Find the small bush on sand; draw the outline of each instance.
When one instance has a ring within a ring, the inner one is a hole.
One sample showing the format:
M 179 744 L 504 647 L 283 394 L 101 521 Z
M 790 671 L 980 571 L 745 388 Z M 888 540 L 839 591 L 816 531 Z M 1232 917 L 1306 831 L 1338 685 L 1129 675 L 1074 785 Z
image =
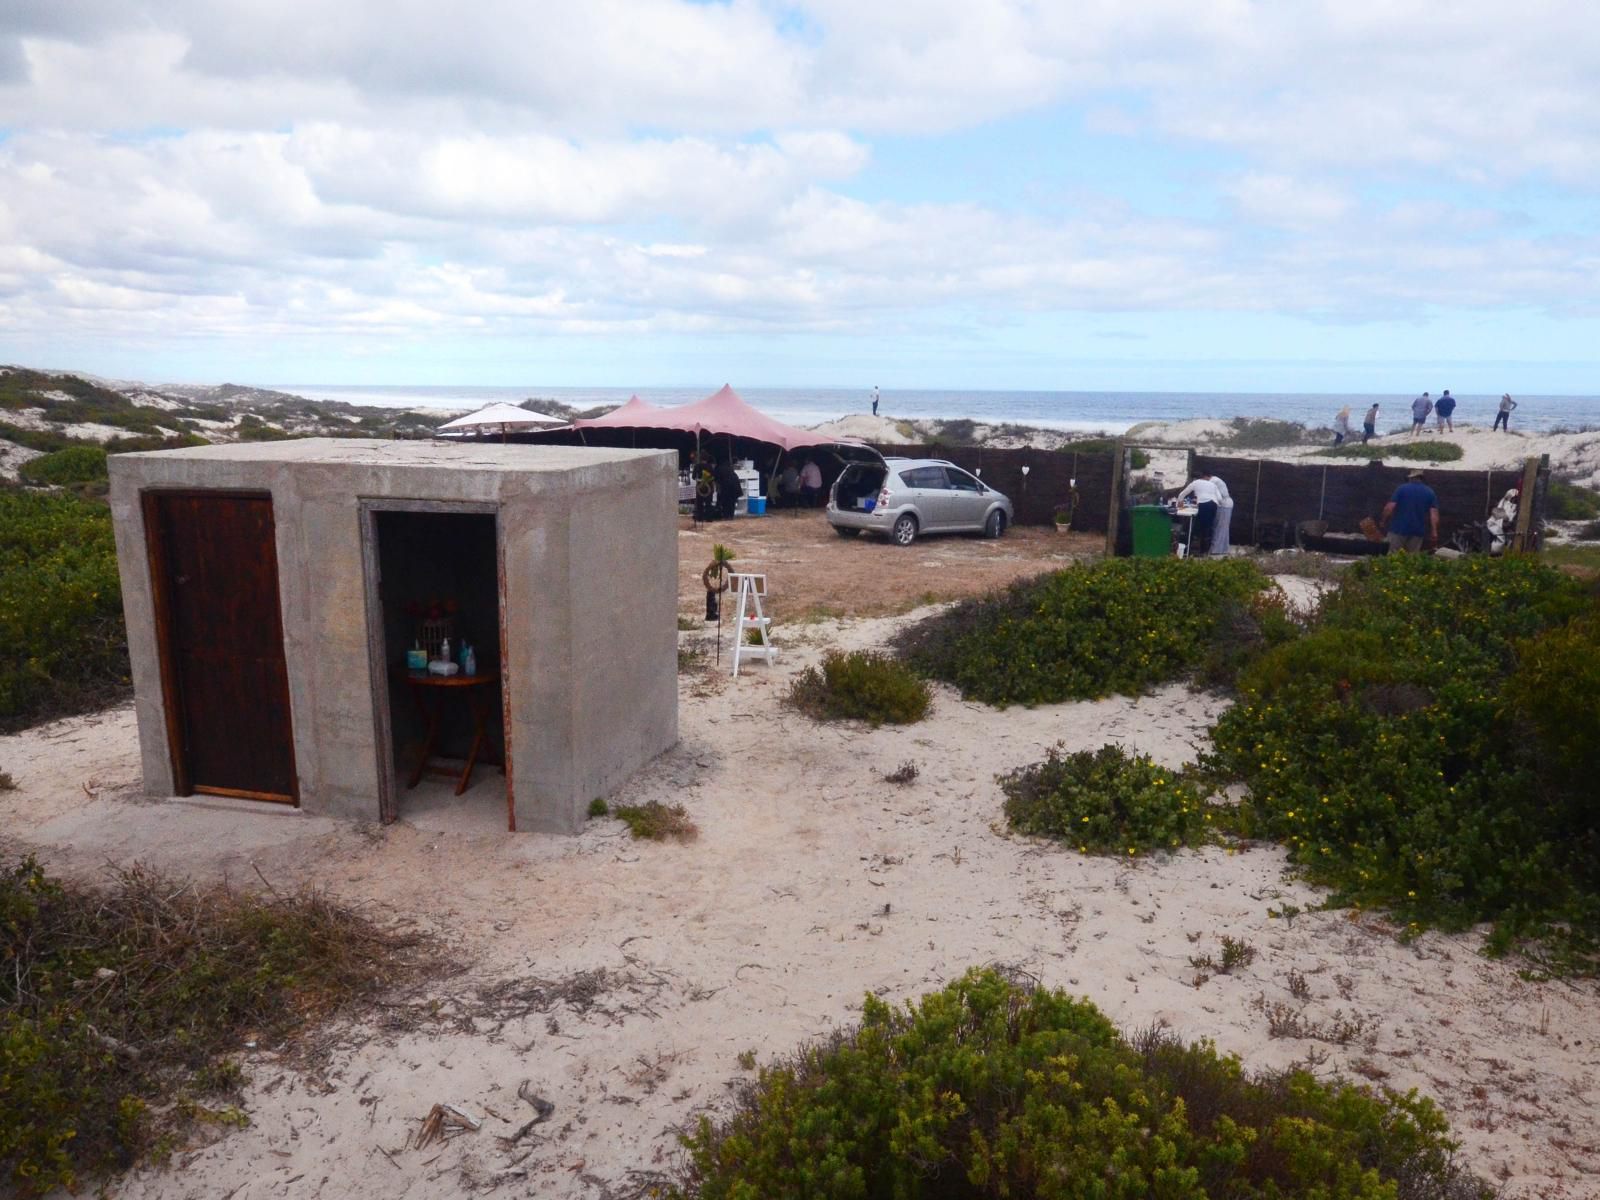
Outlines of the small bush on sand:
M 718 1125 L 705 1118 L 683 1139 L 689 1158 L 672 1196 L 714 1200 L 834 1197 L 963 1200 L 1005 1196 L 1073 1200 L 1079 1197 L 1268 1200 L 1487 1200 L 1492 1190 L 1454 1165 L 1446 1120 L 1428 1099 L 1319 1080 L 1304 1070 L 1253 1076 L 1206 1044 L 1186 1045 L 1156 1030 L 1127 1042 L 1092 1004 L 1057 992 L 1020 986 L 987 969 L 975 972 L 903 1009 L 866 995 L 861 1026 L 761 1071 L 737 1112 Z
M 1059 448 L 1059 453 L 1074 454 L 1114 454 L 1117 443 L 1113 438 L 1088 438 L 1063 443 Z M 1148 452 L 1135 446 L 1130 451 L 1129 466 L 1134 470 L 1142 470 L 1149 466 L 1151 460 Z
M 1426 462 L 1453 462 L 1463 458 L 1464 452 L 1461 446 L 1450 442 L 1389 440 L 1364 444 L 1350 443 L 1317 451 L 1314 455 L 1324 457 L 1358 459 L 1393 459 Z
M 1594 607 L 1577 583 L 1529 558 L 1468 557 L 1454 562 L 1418 554 L 1379 558 L 1349 569 L 1304 637 L 1261 653 L 1239 676 L 1240 698 L 1213 729 L 1214 767 L 1250 788 L 1240 816 L 1247 830 L 1281 840 L 1308 877 L 1333 889 L 1332 902 L 1383 905 L 1410 922 L 1460 928 L 1485 920 L 1499 925 L 1497 946 L 1522 936 L 1535 937 L 1567 959 L 1562 969 L 1584 969 L 1573 953 L 1600 934 L 1600 844 L 1592 818 L 1592 767 L 1564 736 L 1570 730 L 1578 747 L 1600 708 L 1600 668 L 1595 668 L 1593 621 L 1568 624 Z
M 19 475 L 26 482 L 37 485 L 67 486 L 107 480 L 107 454 L 104 448 L 96 446 L 70 446 L 29 461 L 20 468 Z
M 1600 517 L 1600 493 L 1564 479 L 1553 477 L 1549 481 L 1546 495 L 1545 516 L 1552 520 L 1576 520 L 1589 521 Z
M 1228 432 L 1218 440 L 1218 444 L 1232 449 L 1263 449 L 1299 445 L 1306 439 L 1307 431 L 1303 425 L 1295 422 L 1271 419 L 1258 419 L 1238 417 L 1229 422 Z
M 1244 603 L 1269 584 L 1256 568 L 1241 560 L 1113 559 L 1073 567 L 1015 584 L 1003 593 L 964 602 L 907 630 L 896 643 L 898 651 L 916 670 L 956 685 L 965 697 L 995 704 L 1037 704 L 1141 692 L 1148 687 L 1183 676 L 1203 663 L 1215 632 L 1231 606 Z
M 641 805 L 616 806 L 610 813 L 626 825 L 634 838 L 648 840 L 668 840 L 690 841 L 698 836 L 698 828 L 682 804 L 665 805 L 653 800 Z
M 126 693 L 129 672 L 118 573 L 109 511 L 105 506 L 66 495 L 0 489 L 0 648 L 0 732 L 7 732 L 44 719 L 103 706 Z
M 246 1035 L 271 1042 L 400 976 L 401 950 L 415 943 L 379 931 L 361 917 L 315 894 L 259 900 L 217 887 L 199 887 L 139 869 L 117 874 L 108 888 L 90 889 L 50 879 L 32 859 L 0 866 L 0 1074 L 0 1178 L 25 1195 L 73 1186 L 78 1177 L 128 1165 L 146 1151 L 161 1149 L 189 1119 L 247 1123 L 237 1106 L 208 1109 L 202 1102 L 210 1092 L 235 1092 L 243 1077 L 230 1058 Z
M 1107 745 L 1097 750 L 1063 754 L 1059 748 L 1050 750 L 1045 760 L 1002 776 L 999 782 L 1006 797 L 1004 808 L 1009 824 L 1019 832 L 1057 838 L 1085 853 L 1131 855 L 1145 851 L 1205 843 L 1211 837 L 1213 813 L 1200 792 L 1182 780 L 1181 773 L 1155 764 L 1147 755 L 1129 755 L 1119 746 Z
M 816 720 L 859 719 L 876 726 L 883 724 L 910 724 L 924 719 L 931 704 L 931 687 L 907 666 L 883 654 L 865 651 L 829 652 L 819 667 L 808 667 L 792 685 L 787 702 Z

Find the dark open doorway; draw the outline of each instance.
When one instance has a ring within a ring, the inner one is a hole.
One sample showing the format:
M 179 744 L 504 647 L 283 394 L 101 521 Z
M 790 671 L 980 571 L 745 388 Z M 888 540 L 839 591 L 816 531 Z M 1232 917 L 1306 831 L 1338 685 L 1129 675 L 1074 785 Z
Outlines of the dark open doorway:
M 493 507 L 397 501 L 365 503 L 368 610 L 380 775 L 380 816 L 387 822 L 401 817 L 456 828 L 501 828 L 512 826 L 502 663 L 502 594 L 497 517 Z M 444 662 L 446 638 L 453 676 L 417 668 L 408 657 L 420 652 L 430 662 Z M 473 662 L 463 663 L 463 651 L 470 646 Z

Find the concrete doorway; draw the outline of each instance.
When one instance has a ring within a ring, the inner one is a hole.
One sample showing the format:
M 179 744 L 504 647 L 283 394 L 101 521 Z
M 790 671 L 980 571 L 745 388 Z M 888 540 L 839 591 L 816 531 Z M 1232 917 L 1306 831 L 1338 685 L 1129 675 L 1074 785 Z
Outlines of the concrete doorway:
M 380 819 L 387 823 L 403 817 L 418 824 L 461 831 L 514 828 L 507 736 L 508 709 L 504 681 L 503 571 L 497 506 L 401 500 L 363 502 L 369 650 L 380 779 Z M 439 660 L 442 638 L 449 638 L 451 659 L 460 669 L 462 649 L 470 644 L 475 659 L 473 675 L 438 676 L 409 666 L 408 653 L 421 649 L 429 660 Z

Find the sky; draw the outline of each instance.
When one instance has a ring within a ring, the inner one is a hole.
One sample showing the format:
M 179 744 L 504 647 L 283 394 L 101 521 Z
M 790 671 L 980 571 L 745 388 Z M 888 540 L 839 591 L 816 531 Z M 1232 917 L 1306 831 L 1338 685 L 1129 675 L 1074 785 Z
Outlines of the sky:
M 1276 0 L 1080 0 L 1073 4 L 964 0 L 685 3 L 680 0 L 261 0 L 0 0 L 0 361 L 153 381 L 386 384 L 850 386 L 1141 390 L 1600 393 L 1600 23 L 1589 0 Z

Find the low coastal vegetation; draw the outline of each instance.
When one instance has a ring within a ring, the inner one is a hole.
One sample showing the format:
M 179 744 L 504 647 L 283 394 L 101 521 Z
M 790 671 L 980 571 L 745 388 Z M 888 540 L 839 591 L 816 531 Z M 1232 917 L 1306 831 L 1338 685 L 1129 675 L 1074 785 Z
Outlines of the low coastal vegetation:
M 1545 515 L 1549 520 L 1578 521 L 1590 521 L 1600 517 L 1600 492 L 1552 475 L 1549 481 L 1546 497 Z
M 1182 777 L 1115 748 L 1047 758 L 1001 778 L 1012 827 L 1092 852 L 1127 853 L 1198 843 L 1216 826 L 1282 841 L 1306 877 L 1331 889 L 1330 904 L 1384 907 L 1413 930 L 1493 923 L 1492 951 L 1518 946 L 1552 971 L 1591 972 L 1600 965 L 1600 837 L 1592 818 L 1593 779 L 1600 778 L 1600 608 L 1592 589 L 1532 558 L 1391 556 L 1351 566 L 1309 620 L 1294 616 L 1246 563 L 1116 560 L 1075 567 L 954 608 L 908 631 L 901 647 L 910 664 L 988 704 L 1045 703 L 1135 691 L 1182 676 L 1235 688 L 1239 700 L 1219 718 L 1201 768 Z M 1217 809 L 1201 799 L 1235 782 L 1247 789 L 1241 805 Z
M 912 724 L 925 718 L 931 704 L 931 690 L 927 682 L 901 662 L 877 652 L 828 652 L 820 666 L 807 667 L 792 684 L 787 703 L 817 720 L 856 719 L 873 724 Z
M 1229 448 L 1247 450 L 1251 449 L 1262 450 L 1298 445 L 1317 435 L 1300 423 L 1274 419 L 1237 417 L 1230 420 L 1225 433 L 1215 441 L 1216 445 Z
M 388 934 L 319 894 L 253 898 L 219 886 L 202 887 L 141 869 L 116 873 L 107 887 L 89 888 L 51 878 L 31 858 L 0 865 L 0 1086 L 0 1189 L 38 1195 L 145 1157 L 164 1158 L 184 1130 L 196 1124 L 247 1125 L 238 1090 L 246 1079 L 235 1057 L 246 1038 L 266 1045 L 410 973 L 416 939 Z
M 966 601 L 909 629 L 897 642 L 898 653 L 915 669 L 957 687 L 964 697 L 998 705 L 1049 703 L 1139 692 L 1198 670 L 1214 653 L 1219 635 L 1270 583 L 1253 565 L 1239 560 L 1113 559 L 1052 573 L 1015 584 L 999 595 Z
M 1308 877 L 1333 889 L 1330 903 L 1384 906 L 1415 928 L 1495 922 L 1492 949 L 1529 939 L 1529 951 L 1559 970 L 1592 970 L 1600 928 L 1600 833 L 1592 819 L 1593 780 L 1600 776 L 1600 625 L 1595 598 L 1573 580 L 1530 559 L 1475 556 L 1457 561 L 1396 554 L 1348 570 L 1304 636 L 1263 651 L 1239 676 L 1240 700 L 1218 720 L 1207 765 L 1215 778 L 1242 781 L 1250 791 L 1240 814 L 1247 831 L 1281 840 Z
M 1189 1045 L 1155 1029 L 1126 1040 L 1091 1003 L 981 969 L 903 1009 L 866 994 L 861 1025 L 763 1070 L 734 1113 L 719 1123 L 706 1118 L 683 1140 L 689 1159 L 671 1196 L 707 1200 L 801 1196 L 935 1198 L 1023 1196 L 1262 1200 L 1487 1200 L 1494 1190 L 1455 1165 L 1446 1121 L 1430 1100 L 1316 1078 L 1306 1069 L 1254 1075 L 1207 1043 Z
M 127 651 L 110 513 L 105 505 L 67 494 L 0 488 L 0 646 L 7 648 L 0 656 L 0 732 L 11 731 L 48 718 L 101 707 L 126 694 L 129 683 Z
M 1159 766 L 1146 755 L 1130 755 L 1117 745 L 1106 745 L 1098 750 L 1065 753 L 1053 748 L 1044 761 L 1009 773 L 999 780 L 1006 797 L 1004 809 L 1010 826 L 1020 832 L 1059 839 L 1085 853 L 1133 856 L 1143 852 L 1201 845 L 1215 837 L 1217 812 L 1208 804 L 1204 793 L 1186 781 L 1181 772 Z
M 1314 452 L 1314 456 L 1323 457 L 1374 460 L 1386 459 L 1438 463 L 1459 461 L 1465 456 L 1461 446 L 1451 442 L 1422 440 L 1416 442 L 1391 439 L 1366 444 L 1351 442 L 1335 447 L 1330 447 Z
M 105 482 L 108 476 L 107 463 L 107 452 L 102 445 L 73 445 L 43 455 L 24 464 L 18 472 L 24 482 L 38 486 L 68 486 Z

